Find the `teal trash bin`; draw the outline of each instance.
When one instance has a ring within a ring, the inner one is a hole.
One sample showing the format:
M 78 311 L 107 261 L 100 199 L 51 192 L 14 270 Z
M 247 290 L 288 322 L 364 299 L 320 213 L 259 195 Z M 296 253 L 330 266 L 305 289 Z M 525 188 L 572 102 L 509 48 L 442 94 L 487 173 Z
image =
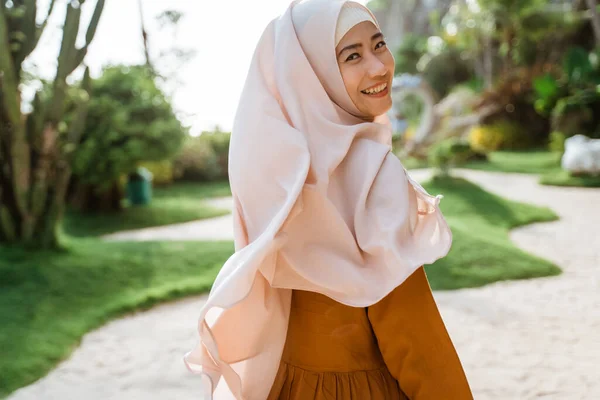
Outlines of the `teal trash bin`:
M 152 183 L 153 175 L 147 168 L 140 167 L 128 176 L 127 189 L 127 197 L 130 204 L 134 206 L 145 205 L 151 204 L 152 196 Z

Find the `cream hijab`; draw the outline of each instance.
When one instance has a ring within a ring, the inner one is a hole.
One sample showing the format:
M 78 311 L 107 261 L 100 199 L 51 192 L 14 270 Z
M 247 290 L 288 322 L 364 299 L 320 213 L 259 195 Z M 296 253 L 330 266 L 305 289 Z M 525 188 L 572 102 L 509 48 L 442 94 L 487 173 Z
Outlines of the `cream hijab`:
M 266 400 L 278 369 L 287 331 L 292 288 L 321 293 L 349 306 L 366 307 L 378 302 L 422 265 L 431 263 L 447 254 L 452 243 L 452 235 L 438 207 L 441 196 L 433 197 L 409 177 L 399 160 L 391 152 L 391 128 L 384 116 L 373 122 L 365 122 L 347 93 L 336 60 L 334 39 L 337 19 L 344 0 L 306 0 L 293 2 L 285 13 L 267 26 L 256 48 L 241 97 L 231 137 L 229 174 L 234 201 L 235 252 L 222 268 L 201 311 L 198 327 L 200 341 L 197 347 L 185 356 L 185 363 L 192 372 L 201 374 L 207 399 Z

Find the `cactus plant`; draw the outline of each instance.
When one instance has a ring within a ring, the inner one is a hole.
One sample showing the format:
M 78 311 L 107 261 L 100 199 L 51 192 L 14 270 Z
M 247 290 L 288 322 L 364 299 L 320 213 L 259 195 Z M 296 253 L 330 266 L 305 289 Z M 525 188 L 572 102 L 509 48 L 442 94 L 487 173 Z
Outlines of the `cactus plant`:
M 104 0 L 98 0 L 87 30 L 84 47 L 79 48 L 75 46 L 81 18 L 81 7 L 86 0 L 72 0 L 67 3 L 57 70 L 50 95 L 45 97 L 37 93 L 32 102 L 32 111 L 26 114 L 22 113 L 20 88 L 23 62 L 36 47 L 56 4 L 55 0 L 51 0 L 46 18 L 38 25 L 36 21 L 37 7 L 36 0 L 12 0 L 8 2 L 0 1 L 0 242 L 14 242 L 41 247 L 52 247 L 58 245 L 57 229 L 62 215 L 66 190 L 70 177 L 69 158 L 77 144 L 84 125 L 87 104 L 89 97 L 90 77 L 87 68 L 79 88 L 76 116 L 67 124 L 63 121 L 65 102 L 68 88 L 67 77 L 82 63 L 95 34 L 104 5 Z

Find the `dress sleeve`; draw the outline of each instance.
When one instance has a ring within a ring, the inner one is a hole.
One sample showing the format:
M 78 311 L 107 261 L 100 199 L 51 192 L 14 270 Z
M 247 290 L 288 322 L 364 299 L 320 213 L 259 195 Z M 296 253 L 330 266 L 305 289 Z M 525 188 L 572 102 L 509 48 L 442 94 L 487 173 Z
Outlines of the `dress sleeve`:
M 423 267 L 419 267 L 407 280 L 379 302 L 368 308 L 368 316 L 385 362 L 390 372 L 399 383 L 401 390 L 412 400 L 448 399 L 457 400 L 465 400 L 474 399 L 459 358 L 448 334 L 434 299 Z

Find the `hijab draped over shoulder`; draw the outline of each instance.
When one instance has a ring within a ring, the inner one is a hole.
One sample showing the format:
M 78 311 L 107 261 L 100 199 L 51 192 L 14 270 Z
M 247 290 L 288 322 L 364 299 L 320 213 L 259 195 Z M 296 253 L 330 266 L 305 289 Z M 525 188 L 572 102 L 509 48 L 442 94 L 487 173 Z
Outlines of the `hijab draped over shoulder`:
M 237 111 L 231 136 L 229 174 L 234 203 L 235 252 L 223 266 L 201 311 L 198 325 L 199 344 L 183 358 L 190 371 L 201 375 L 207 398 L 226 399 L 263 400 L 267 397 L 278 369 L 286 337 L 292 288 L 317 292 L 349 306 L 367 307 L 381 300 L 422 265 L 431 263 L 447 254 L 453 237 L 438 207 L 441 196 L 431 196 L 410 177 L 391 149 L 391 126 L 384 115 L 367 123 L 347 94 L 337 62 L 334 39 L 337 19 L 345 0 L 304 0 L 293 2 L 282 16 L 275 19 L 267 26 L 256 47 Z

